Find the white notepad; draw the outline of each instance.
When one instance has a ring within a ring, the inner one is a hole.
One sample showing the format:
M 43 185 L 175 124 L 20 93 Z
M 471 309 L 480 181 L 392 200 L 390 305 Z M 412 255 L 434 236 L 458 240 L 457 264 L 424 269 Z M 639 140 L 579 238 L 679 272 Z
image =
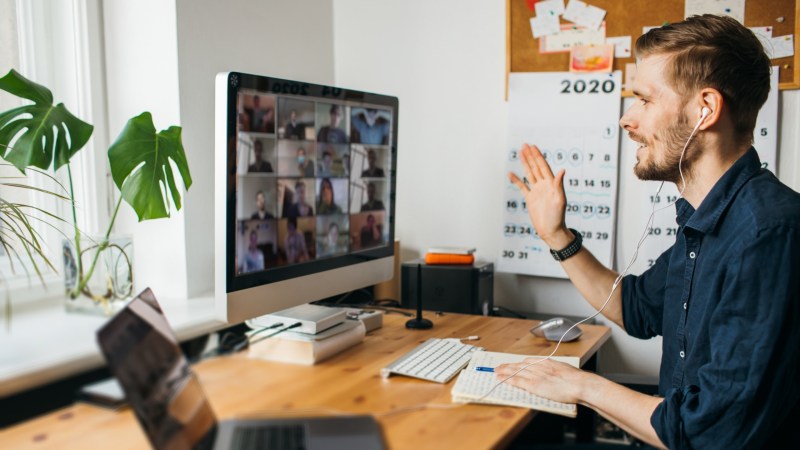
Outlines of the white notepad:
M 469 364 L 460 374 L 451 392 L 453 403 L 480 403 L 513 406 L 534 409 L 574 418 L 577 414 L 577 405 L 552 401 L 535 395 L 506 383 L 501 384 L 493 372 L 476 371 L 476 367 L 489 367 L 494 368 L 502 364 L 520 362 L 533 356 L 483 351 L 474 353 Z M 554 357 L 550 358 L 579 368 L 579 357 Z M 488 392 L 497 385 L 487 397 L 481 398 Z

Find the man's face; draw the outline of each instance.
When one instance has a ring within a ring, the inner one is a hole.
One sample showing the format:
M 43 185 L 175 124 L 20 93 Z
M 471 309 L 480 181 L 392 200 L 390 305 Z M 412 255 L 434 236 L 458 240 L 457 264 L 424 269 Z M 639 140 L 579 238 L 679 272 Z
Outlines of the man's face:
M 375 167 L 376 159 L 376 155 L 374 151 L 369 151 L 367 155 L 368 164 L 370 168 Z
M 257 192 L 256 199 L 257 207 L 259 211 L 264 211 L 265 209 L 265 198 L 263 193 L 259 192 L 258 194 Z
M 679 164 L 684 146 L 692 131 L 685 109 L 686 102 L 668 83 L 665 73 L 672 58 L 664 55 L 651 55 L 637 62 L 637 71 L 633 87 L 635 102 L 625 113 L 619 123 L 628 133 L 630 138 L 640 144 L 636 152 L 637 162 L 634 168 L 635 175 L 642 180 L 651 180 L 677 182 L 681 179 Z M 684 174 L 687 174 L 693 160 L 695 139 L 685 152 L 681 166 Z
M 323 155 L 323 163 L 325 167 L 325 168 L 330 169 L 332 165 L 332 155 L 331 155 L 327 153 Z
M 330 123 L 333 128 L 339 127 L 340 121 L 341 123 L 342 114 L 340 109 L 335 109 L 330 112 Z
M 375 193 L 376 189 L 374 184 L 371 183 L 367 185 L 367 196 L 369 201 L 373 201 L 375 197 Z
M 263 156 L 263 145 L 260 141 L 256 141 L 254 145 L 254 156 L 256 161 L 261 161 Z
M 296 186 L 296 188 L 297 200 L 299 204 L 305 204 L 305 186 L 304 184 L 300 184 Z

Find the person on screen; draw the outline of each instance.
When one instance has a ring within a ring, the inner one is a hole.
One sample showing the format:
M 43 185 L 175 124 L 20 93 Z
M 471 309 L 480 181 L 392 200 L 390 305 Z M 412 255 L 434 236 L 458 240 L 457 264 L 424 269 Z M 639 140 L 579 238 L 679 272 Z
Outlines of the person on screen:
M 257 139 L 254 143 L 254 149 L 253 147 L 254 157 L 254 162 L 249 165 L 248 172 L 254 172 L 269 173 L 273 172 L 273 169 L 271 163 L 263 159 L 263 145 L 262 141 Z
M 384 210 L 385 207 L 382 201 L 375 198 L 376 196 L 376 185 L 372 182 L 367 182 L 367 201 L 361 207 L 361 212 L 372 211 Z
M 289 119 L 285 125 L 284 130 L 284 134 L 285 138 L 290 139 L 294 139 L 298 140 L 303 138 L 304 134 L 304 125 L 297 121 L 297 114 L 296 110 L 291 110 Z
M 285 216 L 289 218 L 305 217 L 314 215 L 313 207 L 309 205 L 306 201 L 305 193 L 306 189 L 305 182 L 300 180 L 295 183 L 295 193 L 296 201 L 290 205 Z
M 251 272 L 265 269 L 264 268 L 264 256 L 262 251 L 258 248 L 258 234 L 256 230 L 251 230 L 249 237 L 249 242 L 248 249 L 244 256 L 242 267 L 242 272 Z
M 251 120 L 251 130 L 256 131 L 270 133 L 274 132 L 274 110 L 271 108 L 266 108 L 261 106 L 261 99 L 259 95 L 255 95 L 253 98 L 253 110 Z
M 333 164 L 333 154 L 330 150 L 326 149 L 322 153 L 321 161 L 320 161 L 317 175 L 321 177 L 329 177 L 334 176 L 332 168 Z
M 298 165 L 298 170 L 300 175 L 306 177 L 314 177 L 314 166 L 311 160 L 307 157 L 305 149 L 302 147 L 298 147 L 296 154 L 297 161 Z
M 367 156 L 368 168 L 362 171 L 362 177 L 385 177 L 384 170 L 376 165 L 377 161 L 377 155 L 374 149 L 369 149 L 367 152 Z
M 367 222 L 362 228 L 360 232 L 361 247 L 364 248 L 375 246 L 381 244 L 383 241 L 380 225 L 376 224 L 376 220 L 372 214 L 367 215 Z
M 642 180 L 674 183 L 679 193 L 674 203 L 678 232 L 670 237 L 671 246 L 640 274 L 624 274 L 605 267 L 582 243 L 580 232 L 566 228 L 565 168 L 555 172 L 536 146 L 522 145 L 520 162 L 523 172 L 508 177 L 524 197 L 533 227 L 586 301 L 629 335 L 643 340 L 662 336 L 658 396 L 640 393 L 599 376 L 553 360 L 500 365 L 495 370 L 496 379 L 554 401 L 587 405 L 650 446 L 675 449 L 753 449 L 800 448 L 800 364 L 800 206 L 800 195 L 763 167 L 753 142 L 758 115 L 770 92 L 771 62 L 756 34 L 731 17 L 703 14 L 649 30 L 635 41 L 636 75 L 631 87 L 635 97 L 618 123 L 637 145 L 634 174 Z
M 331 143 L 347 143 L 347 136 L 344 130 L 339 127 L 343 114 L 341 106 L 335 104 L 331 106 L 329 113 L 330 120 L 329 125 L 321 127 L 317 137 L 317 141 Z
M 329 178 L 323 178 L 320 182 L 319 200 L 317 206 L 317 214 L 322 215 L 342 214 L 342 211 L 339 205 L 334 201 L 334 192 L 332 183 Z
M 328 230 L 320 244 L 320 255 L 332 255 L 338 253 L 344 250 L 339 248 L 339 225 L 335 222 L 331 222 L 328 227 Z
M 266 212 L 266 208 L 265 195 L 263 191 L 259 190 L 256 194 L 256 203 L 257 209 L 251 216 L 251 220 L 261 220 L 274 219 L 274 215 L 267 211 Z
M 368 108 L 353 115 L 352 120 L 352 128 L 355 132 L 353 135 L 353 142 L 371 145 L 388 145 L 388 141 L 390 132 L 390 116 L 388 112 L 372 108 Z
M 347 152 L 343 154 L 342 159 L 342 163 L 344 171 L 344 176 L 349 176 L 350 172 L 350 154 Z
M 286 253 L 287 263 L 290 264 L 308 261 L 309 257 L 305 237 L 303 233 L 297 229 L 297 218 L 289 218 L 287 224 L 287 233 L 284 244 Z

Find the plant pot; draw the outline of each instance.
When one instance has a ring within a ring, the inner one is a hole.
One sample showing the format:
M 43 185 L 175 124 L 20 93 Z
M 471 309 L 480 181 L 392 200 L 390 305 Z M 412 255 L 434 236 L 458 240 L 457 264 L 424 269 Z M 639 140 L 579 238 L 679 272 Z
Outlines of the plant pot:
M 79 270 L 76 248 L 72 239 L 63 240 L 63 269 L 66 299 L 65 306 L 67 311 L 111 316 L 120 309 L 133 294 L 133 251 L 132 238 L 128 236 L 116 236 L 112 235 L 104 245 L 104 237 L 82 237 L 80 242 L 81 258 L 81 266 Z M 88 280 L 78 292 L 76 288 L 87 276 Z

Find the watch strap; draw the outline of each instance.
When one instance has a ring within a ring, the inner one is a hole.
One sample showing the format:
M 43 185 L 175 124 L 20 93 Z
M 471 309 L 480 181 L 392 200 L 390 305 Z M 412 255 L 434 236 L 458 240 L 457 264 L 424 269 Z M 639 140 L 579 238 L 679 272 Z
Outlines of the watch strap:
M 575 237 L 571 243 L 564 248 L 560 250 L 556 250 L 550 249 L 551 254 L 555 260 L 560 262 L 565 260 L 574 255 L 582 248 L 582 234 L 575 229 L 569 228 L 569 230 Z

